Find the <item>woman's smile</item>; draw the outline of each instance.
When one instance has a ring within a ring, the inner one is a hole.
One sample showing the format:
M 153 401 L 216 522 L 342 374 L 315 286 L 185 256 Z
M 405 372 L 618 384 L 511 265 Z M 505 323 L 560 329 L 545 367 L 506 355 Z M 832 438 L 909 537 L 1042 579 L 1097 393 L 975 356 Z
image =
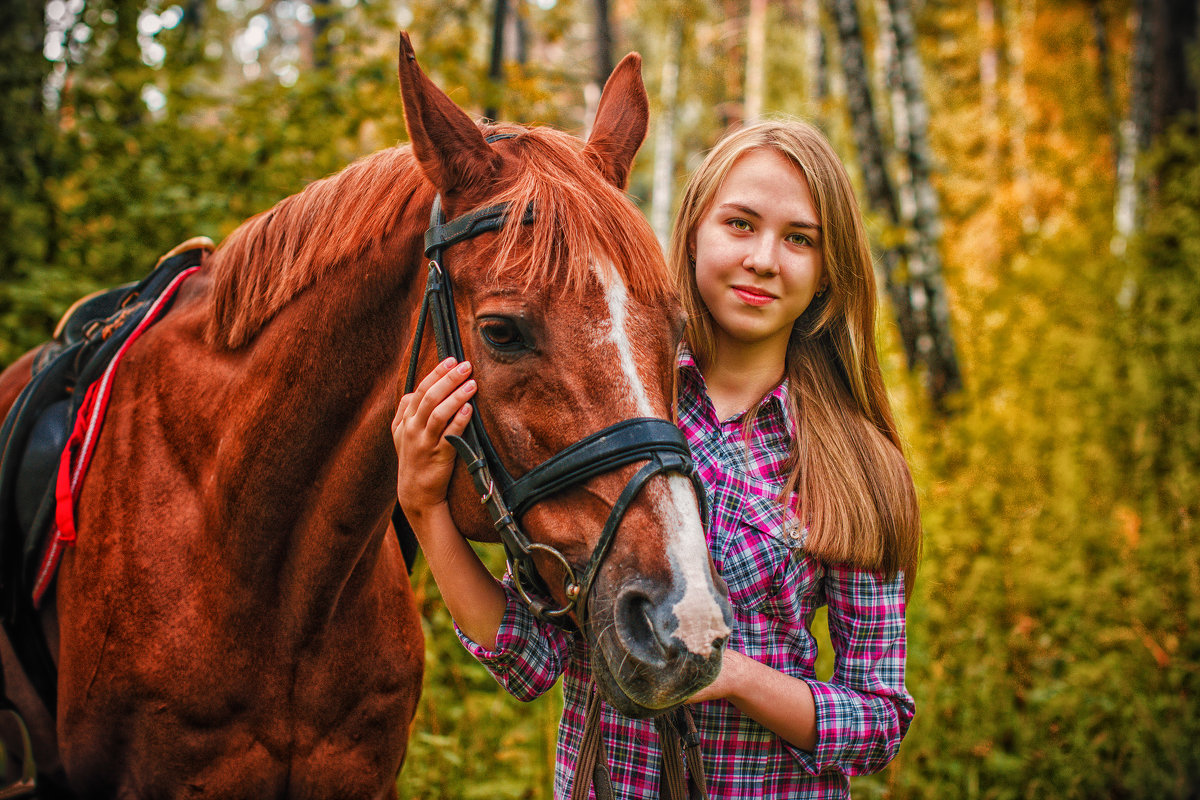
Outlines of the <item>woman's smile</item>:
M 747 286 L 735 286 L 731 287 L 736 296 L 744 302 L 750 305 L 757 306 L 764 306 L 777 299 L 775 295 L 769 293 L 763 290 Z

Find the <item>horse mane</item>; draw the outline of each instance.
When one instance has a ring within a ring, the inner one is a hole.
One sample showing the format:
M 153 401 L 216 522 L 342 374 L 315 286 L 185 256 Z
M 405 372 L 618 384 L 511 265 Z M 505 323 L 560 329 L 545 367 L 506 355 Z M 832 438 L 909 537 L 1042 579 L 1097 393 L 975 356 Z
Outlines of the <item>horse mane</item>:
M 229 348 L 243 347 L 297 294 L 343 265 L 359 259 L 400 225 L 413 206 L 428 209 L 434 188 L 425 178 L 407 144 L 365 156 L 334 175 L 317 181 L 242 224 L 225 239 L 205 264 L 213 283 L 212 313 L 207 333 L 210 342 Z M 484 204 L 509 202 L 514 210 L 534 205 L 534 225 L 520 225 L 521 214 L 511 214 L 499 236 L 492 278 L 504 277 L 530 286 L 557 285 L 564 291 L 578 290 L 585 284 L 594 262 L 603 257 L 622 277 L 632 298 L 648 303 L 660 303 L 675 294 L 658 243 L 634 203 L 609 183 L 579 154 L 580 140 L 553 129 L 504 127 L 520 135 L 503 143 L 523 156 L 514 180 Z M 428 217 L 423 214 L 418 223 L 423 229 Z

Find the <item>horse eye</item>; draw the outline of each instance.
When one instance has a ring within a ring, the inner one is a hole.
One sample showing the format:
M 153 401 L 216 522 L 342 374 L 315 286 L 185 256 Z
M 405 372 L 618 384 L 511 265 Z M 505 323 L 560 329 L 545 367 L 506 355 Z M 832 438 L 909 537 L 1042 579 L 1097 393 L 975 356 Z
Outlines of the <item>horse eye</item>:
M 511 353 L 525 348 L 526 344 L 516 324 L 510 319 L 495 317 L 482 319 L 479 326 L 480 335 L 488 346 L 498 351 Z

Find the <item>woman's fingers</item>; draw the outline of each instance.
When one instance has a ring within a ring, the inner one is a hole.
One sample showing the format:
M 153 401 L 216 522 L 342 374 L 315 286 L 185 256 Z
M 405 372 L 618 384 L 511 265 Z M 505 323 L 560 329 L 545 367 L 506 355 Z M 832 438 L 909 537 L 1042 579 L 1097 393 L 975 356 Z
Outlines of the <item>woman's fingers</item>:
M 467 381 L 471 371 L 471 363 L 462 362 L 442 371 L 446 365 L 444 361 L 430 374 L 443 373 L 430 383 L 423 394 L 419 394 L 413 414 L 414 420 L 420 425 L 427 427 L 435 411 L 444 402 L 455 395 Z M 443 427 L 450 417 L 445 415 L 440 421 Z
M 469 401 L 476 389 L 476 384 L 474 380 L 465 380 L 431 410 L 426 425 L 426 432 L 433 438 L 440 440 L 443 435 L 451 432 L 446 427 L 462 416 L 460 412 L 464 409 L 470 409 Z
M 476 382 L 469 378 L 471 366 L 467 361 L 459 364 L 452 359 L 446 359 L 425 376 L 415 389 L 401 398 L 392 425 L 392 434 L 400 466 L 397 477 L 397 498 L 405 509 L 419 509 L 444 502 L 456 455 L 444 436 L 461 435 L 470 419 L 472 408 L 469 402 L 476 390 Z
M 469 403 L 464 403 L 453 416 L 446 427 L 443 435 L 448 436 L 452 435 L 459 436 L 464 432 L 472 414 L 473 408 Z
M 415 388 L 413 393 L 419 397 L 424 395 L 434 383 L 444 376 L 454 367 L 456 362 L 453 357 L 448 357 L 435 366 L 429 373 L 425 375 Z

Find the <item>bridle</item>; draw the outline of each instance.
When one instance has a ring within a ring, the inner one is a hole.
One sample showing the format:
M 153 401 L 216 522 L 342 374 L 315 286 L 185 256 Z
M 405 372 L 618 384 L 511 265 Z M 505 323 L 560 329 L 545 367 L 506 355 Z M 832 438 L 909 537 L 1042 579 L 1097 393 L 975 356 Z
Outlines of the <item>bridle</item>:
M 590 589 L 624 515 L 643 487 L 656 475 L 678 473 L 692 480 L 703 519 L 707 517 L 705 493 L 685 438 L 677 426 L 668 420 L 644 417 L 626 419 L 581 439 L 515 479 L 501 461 L 476 412 L 462 435 L 447 437 L 466 465 L 502 543 L 516 590 L 537 618 L 569 628 L 569 614 L 574 611 L 579 628 L 583 628 Z M 404 393 L 412 392 L 426 323 L 431 316 L 439 359 L 452 356 L 460 362 L 465 359 L 449 274 L 444 267 L 444 251 L 453 245 L 502 228 L 510 211 L 509 202 L 485 207 L 445 222 L 439 194 L 433 202 L 430 225 L 425 235 L 425 256 L 429 259 L 427 282 L 413 342 Z M 520 518 L 532 506 L 547 497 L 638 460 L 648 462 L 634 474 L 614 504 L 590 558 L 578 573 L 558 548 L 532 541 L 519 525 Z M 564 605 L 554 608 L 533 559 L 537 552 L 547 556 L 563 570 Z M 520 223 L 531 224 L 535 218 L 532 204 L 525 209 Z M 516 134 L 500 134 L 487 137 L 488 143 Z

